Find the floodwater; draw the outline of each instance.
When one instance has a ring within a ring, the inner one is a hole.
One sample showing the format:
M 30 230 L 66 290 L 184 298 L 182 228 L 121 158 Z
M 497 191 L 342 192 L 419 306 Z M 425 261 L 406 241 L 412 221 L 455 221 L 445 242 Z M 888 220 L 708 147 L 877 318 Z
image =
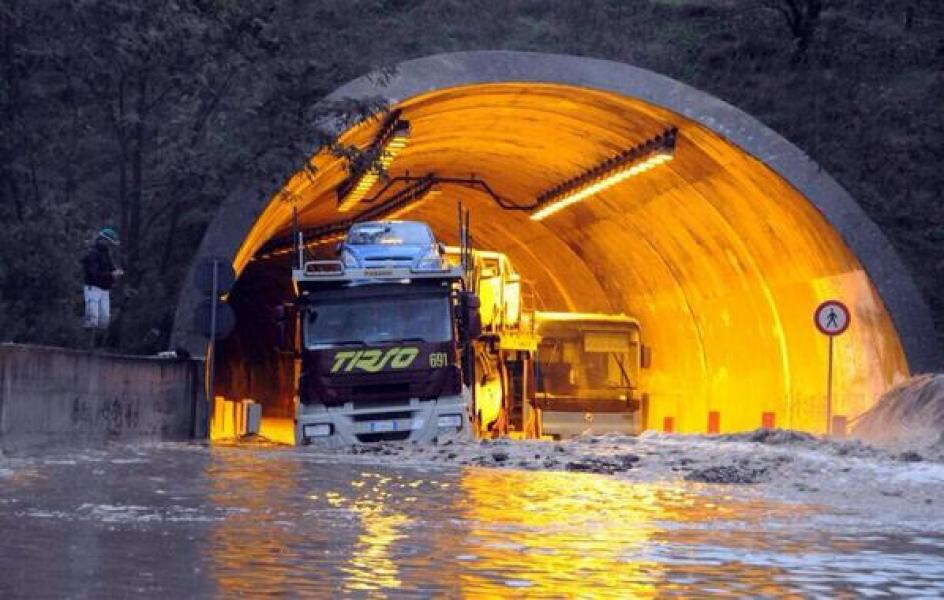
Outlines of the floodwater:
M 637 483 L 600 475 L 503 469 L 373 465 L 348 456 L 334 459 L 291 448 L 164 445 L 0 462 L 0 598 L 169 596 L 173 597 L 255 595 L 313 596 L 628 597 L 703 595 L 718 591 L 740 596 L 923 595 L 936 598 L 944 594 L 944 536 L 933 533 L 868 531 L 818 507 L 772 503 L 743 489 L 675 483 Z

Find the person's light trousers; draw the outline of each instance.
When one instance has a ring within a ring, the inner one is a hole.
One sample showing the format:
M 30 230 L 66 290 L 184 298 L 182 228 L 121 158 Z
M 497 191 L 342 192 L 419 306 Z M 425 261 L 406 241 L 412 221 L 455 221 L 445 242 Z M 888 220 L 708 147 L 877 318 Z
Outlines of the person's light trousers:
M 84 290 L 85 310 L 83 327 L 91 329 L 107 329 L 110 318 L 110 302 L 109 291 L 95 286 L 85 285 Z

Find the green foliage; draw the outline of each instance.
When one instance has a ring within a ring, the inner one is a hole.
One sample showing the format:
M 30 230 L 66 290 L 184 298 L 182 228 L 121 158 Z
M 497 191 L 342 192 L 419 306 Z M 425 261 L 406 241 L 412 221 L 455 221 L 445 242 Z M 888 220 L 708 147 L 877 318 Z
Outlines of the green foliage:
M 179 0 L 159 3 L 140 0 L 6 0 L 0 8 L 0 175 L 0 338 L 58 343 L 78 340 L 78 320 L 71 311 L 80 291 L 77 261 L 85 238 L 103 224 L 117 224 L 124 242 L 118 259 L 129 275 L 115 295 L 118 315 L 111 341 L 127 350 L 153 351 L 165 343 L 183 276 L 208 220 L 227 193 L 252 181 L 266 195 L 319 144 L 331 142 L 313 125 L 329 116 L 316 102 L 343 82 L 401 60 L 443 51 L 509 49 L 578 54 L 628 62 L 672 76 L 739 106 L 798 144 L 844 185 L 882 227 L 915 274 L 944 332 L 944 211 L 940 209 L 944 153 L 944 4 L 936 0 L 593 0 L 317 0 Z M 360 113 L 376 107 L 340 105 L 327 112 Z

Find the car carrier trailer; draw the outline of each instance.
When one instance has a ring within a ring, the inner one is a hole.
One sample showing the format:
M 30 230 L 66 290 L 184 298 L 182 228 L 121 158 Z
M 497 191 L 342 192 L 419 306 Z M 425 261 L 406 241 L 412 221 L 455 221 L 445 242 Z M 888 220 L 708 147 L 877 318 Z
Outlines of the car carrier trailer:
M 379 441 L 427 441 L 449 437 L 566 437 L 587 430 L 637 432 L 642 420 L 637 416 L 645 403 L 638 371 L 648 363 L 648 350 L 641 344 L 639 323 L 624 315 L 536 311 L 534 295 L 502 252 L 441 246 L 422 223 L 389 221 L 357 224 L 339 250 L 340 260 L 307 260 L 299 238 L 297 260 L 293 269 L 297 390 L 295 429 L 296 443 L 338 446 Z

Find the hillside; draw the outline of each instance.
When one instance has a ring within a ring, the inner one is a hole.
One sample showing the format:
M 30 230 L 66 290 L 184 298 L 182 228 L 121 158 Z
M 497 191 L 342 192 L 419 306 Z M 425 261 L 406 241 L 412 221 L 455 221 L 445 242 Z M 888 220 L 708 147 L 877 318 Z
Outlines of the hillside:
M 736 0 L 564 1 L 408 0 L 257 2 L 190 1 L 153 8 L 142 2 L 51 0 L 43 3 L 9 2 L 1 9 L 0 170 L 0 327 L 3 339 L 71 345 L 81 340 L 75 309 L 80 288 L 76 260 L 89 233 L 106 222 L 117 225 L 126 241 L 120 258 L 129 275 L 117 302 L 120 316 L 111 333 L 111 344 L 132 351 L 154 351 L 167 342 L 176 292 L 213 209 L 240 180 L 261 181 L 292 171 L 314 142 L 308 125 L 321 114 L 311 107 L 341 82 L 409 58 L 440 52 L 480 49 L 507 49 L 574 54 L 622 61 L 660 72 L 713 94 L 750 113 L 806 151 L 845 186 L 887 234 L 921 286 L 941 334 L 944 330 L 944 218 L 940 195 L 944 182 L 944 5 L 934 0 Z

